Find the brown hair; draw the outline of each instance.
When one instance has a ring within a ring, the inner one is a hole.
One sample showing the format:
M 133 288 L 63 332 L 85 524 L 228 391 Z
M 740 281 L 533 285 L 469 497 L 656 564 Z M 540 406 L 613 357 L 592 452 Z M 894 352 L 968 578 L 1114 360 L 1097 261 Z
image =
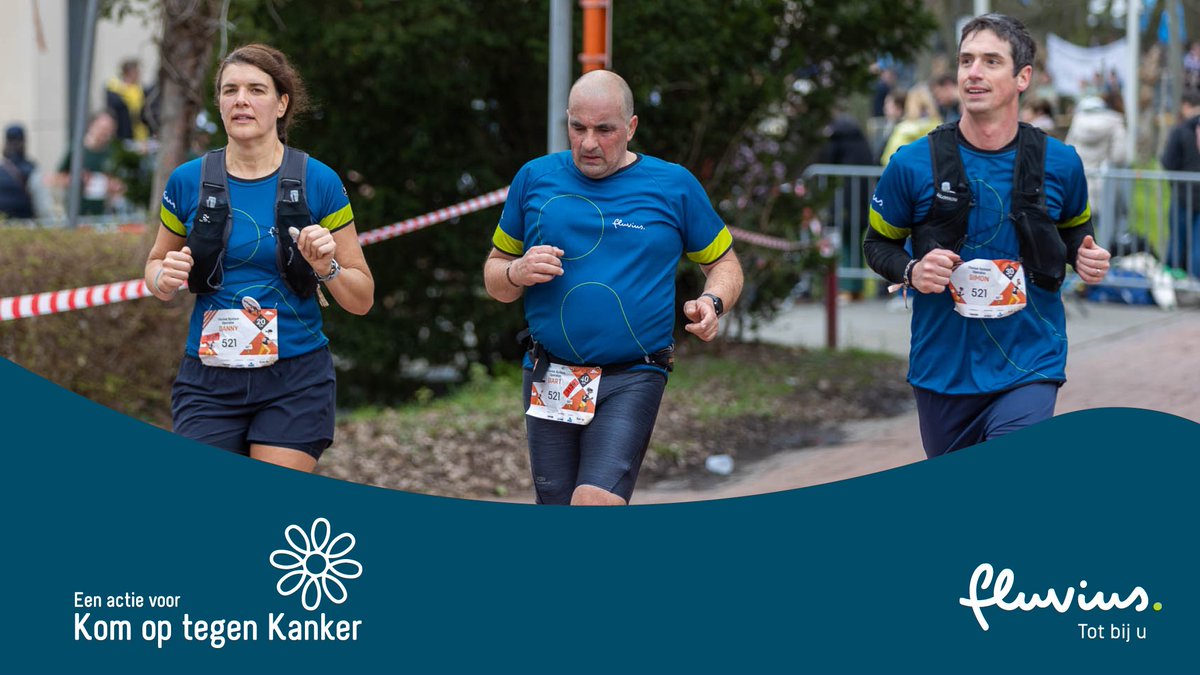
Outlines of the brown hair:
M 1013 75 L 1017 75 L 1026 66 L 1033 66 L 1037 50 L 1037 46 L 1024 24 L 1015 17 L 994 13 L 974 17 L 963 26 L 959 43 L 959 51 L 966 38 L 977 32 L 988 30 L 1010 45 L 1013 62 Z
M 279 50 L 264 44 L 247 44 L 236 49 L 223 59 L 216 75 L 214 84 L 216 96 L 219 102 L 221 81 L 225 67 L 230 64 L 244 64 L 254 66 L 271 76 L 278 96 L 281 97 L 285 94 L 290 98 L 283 116 L 276 121 L 277 134 L 281 142 L 287 143 L 287 132 L 295 116 L 303 113 L 309 109 L 309 101 L 303 80 L 284 54 Z

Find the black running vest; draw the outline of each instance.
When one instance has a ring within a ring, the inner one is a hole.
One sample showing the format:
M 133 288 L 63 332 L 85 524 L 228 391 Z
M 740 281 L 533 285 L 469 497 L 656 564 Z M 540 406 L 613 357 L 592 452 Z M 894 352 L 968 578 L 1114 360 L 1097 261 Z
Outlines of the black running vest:
M 1011 205 L 1009 218 L 1015 228 L 1020 248 L 1021 261 L 1030 283 L 1049 291 L 1058 291 L 1065 277 L 1065 266 L 1073 263 L 1084 236 L 1094 233 L 1090 220 L 1079 226 L 1060 230 L 1048 213 L 1044 187 L 1047 138 L 1045 132 L 1025 123 L 1019 123 Z M 959 151 L 957 123 L 947 123 L 929 133 L 934 182 L 934 197 L 926 221 L 912 228 L 913 254 L 917 260 L 936 247 L 958 252 L 966 240 L 972 197 Z
M 233 221 L 229 202 L 228 175 L 225 166 L 225 148 L 208 152 L 202 158 L 199 206 L 186 241 L 192 252 L 193 264 L 188 280 L 188 289 L 195 294 L 212 294 L 223 286 L 224 269 L 223 265 Z M 310 298 L 316 290 L 318 281 L 313 270 L 297 249 L 295 242 L 288 233 L 291 226 L 301 230 L 313 223 L 307 204 L 304 185 L 308 156 L 305 152 L 285 146 L 277 187 L 273 233 L 276 240 L 276 265 L 287 287 L 300 298 Z

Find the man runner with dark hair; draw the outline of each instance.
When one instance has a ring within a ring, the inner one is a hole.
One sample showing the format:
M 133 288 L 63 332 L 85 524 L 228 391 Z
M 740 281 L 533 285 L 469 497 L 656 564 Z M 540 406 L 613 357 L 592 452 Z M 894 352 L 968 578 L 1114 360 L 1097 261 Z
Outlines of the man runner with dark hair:
M 914 388 L 924 449 L 929 458 L 994 438 L 1053 416 L 1058 387 L 1065 382 L 1067 343 L 1064 309 L 1060 289 L 1068 263 L 1087 284 L 1100 283 L 1109 268 L 1109 253 L 1094 242 L 1083 165 L 1073 149 L 1018 120 L 1020 94 L 1030 85 L 1036 45 L 1021 21 L 990 13 L 973 19 L 963 27 L 958 54 L 958 85 L 963 117 L 898 150 L 879 181 L 872 199 L 865 253 L 872 270 L 914 292 L 909 381 Z M 911 256 L 904 246 L 911 239 Z

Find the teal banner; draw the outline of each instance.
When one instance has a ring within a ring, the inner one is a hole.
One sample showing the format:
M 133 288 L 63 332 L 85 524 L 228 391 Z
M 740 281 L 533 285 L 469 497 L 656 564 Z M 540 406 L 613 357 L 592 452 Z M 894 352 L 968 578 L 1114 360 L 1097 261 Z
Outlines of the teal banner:
M 620 509 L 571 509 L 466 501 L 389 491 L 279 469 L 178 438 L 85 400 L 6 361 L 0 361 L 5 461 L 2 490 L 5 520 L 3 643 L 11 672 L 298 672 L 538 672 L 905 672 L 1174 672 L 1195 667 L 1200 585 L 1195 582 L 1200 424 L 1160 413 L 1133 409 L 1101 409 L 1068 414 L 981 446 L 886 472 L 812 488 L 731 500 Z

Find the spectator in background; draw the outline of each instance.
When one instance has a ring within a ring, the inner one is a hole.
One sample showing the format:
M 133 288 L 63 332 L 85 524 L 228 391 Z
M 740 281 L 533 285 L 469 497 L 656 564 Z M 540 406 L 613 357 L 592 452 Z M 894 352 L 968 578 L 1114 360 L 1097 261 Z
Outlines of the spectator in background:
M 945 73 L 933 80 L 932 93 L 937 105 L 938 114 L 944 122 L 957 122 L 961 117 L 959 102 L 957 76 L 953 73 Z
M 1038 67 L 1035 71 L 1033 83 L 1030 88 L 1029 92 L 1034 98 L 1047 101 L 1053 111 L 1062 109 L 1058 92 L 1054 85 L 1052 77 L 1043 65 Z
M 896 74 L 893 69 L 885 67 L 881 67 L 877 64 L 871 67 L 877 74 L 878 78 L 874 86 L 872 105 L 872 117 L 882 117 L 886 116 L 885 109 L 885 100 L 889 94 L 895 89 L 897 80 Z
M 883 107 L 883 117 L 871 118 L 869 126 L 870 132 L 870 141 L 873 153 L 874 163 L 878 163 L 887 142 L 896 126 L 902 118 L 907 97 L 907 90 L 900 88 L 895 88 L 888 93 L 884 100 Z
M 118 123 L 109 111 L 105 110 L 97 113 L 90 119 L 83 139 L 82 176 L 82 192 L 79 211 L 81 215 L 102 215 L 107 212 L 109 202 L 124 193 L 124 186 L 121 181 L 113 176 L 113 142 Z M 71 154 L 69 150 L 58 166 L 56 183 L 59 187 L 69 189 L 71 160 Z
M 939 115 L 933 98 L 928 88 L 924 86 L 916 86 L 908 92 L 904 104 L 904 118 L 897 123 L 884 148 L 880 161 L 883 166 L 887 165 L 893 153 L 901 147 L 921 138 L 940 125 L 942 121 Z
M 1099 96 L 1085 96 L 1077 105 L 1065 142 L 1075 148 L 1087 173 L 1088 192 L 1091 206 L 1091 215 L 1097 239 L 1103 245 L 1110 245 L 1115 235 L 1117 204 L 1112 198 L 1116 193 L 1108 194 L 1110 186 L 1104 185 L 1107 181 L 1094 174 L 1100 169 L 1124 166 L 1127 160 L 1125 133 L 1125 124 L 1123 116 L 1111 108 L 1109 102 Z
M 116 138 L 122 141 L 133 141 L 142 146 L 149 137 L 149 131 L 142 119 L 142 111 L 145 101 L 145 92 L 140 80 L 140 63 L 135 59 L 127 59 L 120 65 L 120 76 L 110 79 L 106 87 L 106 106 L 116 122 Z
M 49 216 L 53 211 L 53 204 L 43 175 L 34 162 L 26 157 L 26 140 L 24 128 L 18 124 L 12 124 L 5 129 L 2 166 L 0 166 L 0 213 L 11 218 L 37 218 Z
M 851 177 L 844 180 L 840 188 L 841 201 L 834 208 L 840 234 L 842 266 L 849 266 L 852 262 L 854 253 L 861 250 L 862 239 L 866 231 L 868 215 L 867 204 L 871 190 L 867 177 Z M 843 110 L 835 109 L 833 119 L 824 131 L 826 142 L 817 155 L 818 164 L 873 165 L 875 156 L 857 120 Z M 861 279 L 839 279 L 839 290 L 852 295 L 860 295 L 863 283 Z
M 1124 115 L 1124 104 L 1122 96 L 1123 84 L 1117 71 L 1115 68 L 1111 68 L 1107 76 L 1104 81 L 1103 89 L 1101 95 L 1110 109 Z
M 856 119 L 844 110 L 835 109 L 833 119 L 823 132 L 827 141 L 818 154 L 818 163 L 857 165 L 870 165 L 874 163 L 871 150 L 864 133 Z
M 25 141 L 24 129 L 18 125 L 11 125 L 5 129 L 2 164 L 0 168 L 0 214 L 9 218 L 19 218 L 26 219 L 35 217 L 34 202 L 30 186 L 35 169 L 35 165 L 25 157 L 24 145 Z
M 1186 270 L 1193 276 L 1200 276 L 1200 184 L 1193 183 L 1188 186 L 1173 182 L 1171 233 L 1166 262 L 1173 267 Z M 1182 95 L 1181 122 L 1171 130 L 1166 142 L 1161 160 L 1163 168 L 1170 171 L 1200 171 L 1200 92 L 1191 89 Z
M 1183 58 L 1183 80 L 1184 90 L 1191 89 L 1196 89 L 1200 90 L 1200 41 L 1193 41 L 1189 43 L 1188 48 Z
M 1048 100 L 1036 98 L 1024 104 L 1021 110 L 1021 120 L 1055 137 L 1057 127 L 1053 114 L 1053 108 Z

